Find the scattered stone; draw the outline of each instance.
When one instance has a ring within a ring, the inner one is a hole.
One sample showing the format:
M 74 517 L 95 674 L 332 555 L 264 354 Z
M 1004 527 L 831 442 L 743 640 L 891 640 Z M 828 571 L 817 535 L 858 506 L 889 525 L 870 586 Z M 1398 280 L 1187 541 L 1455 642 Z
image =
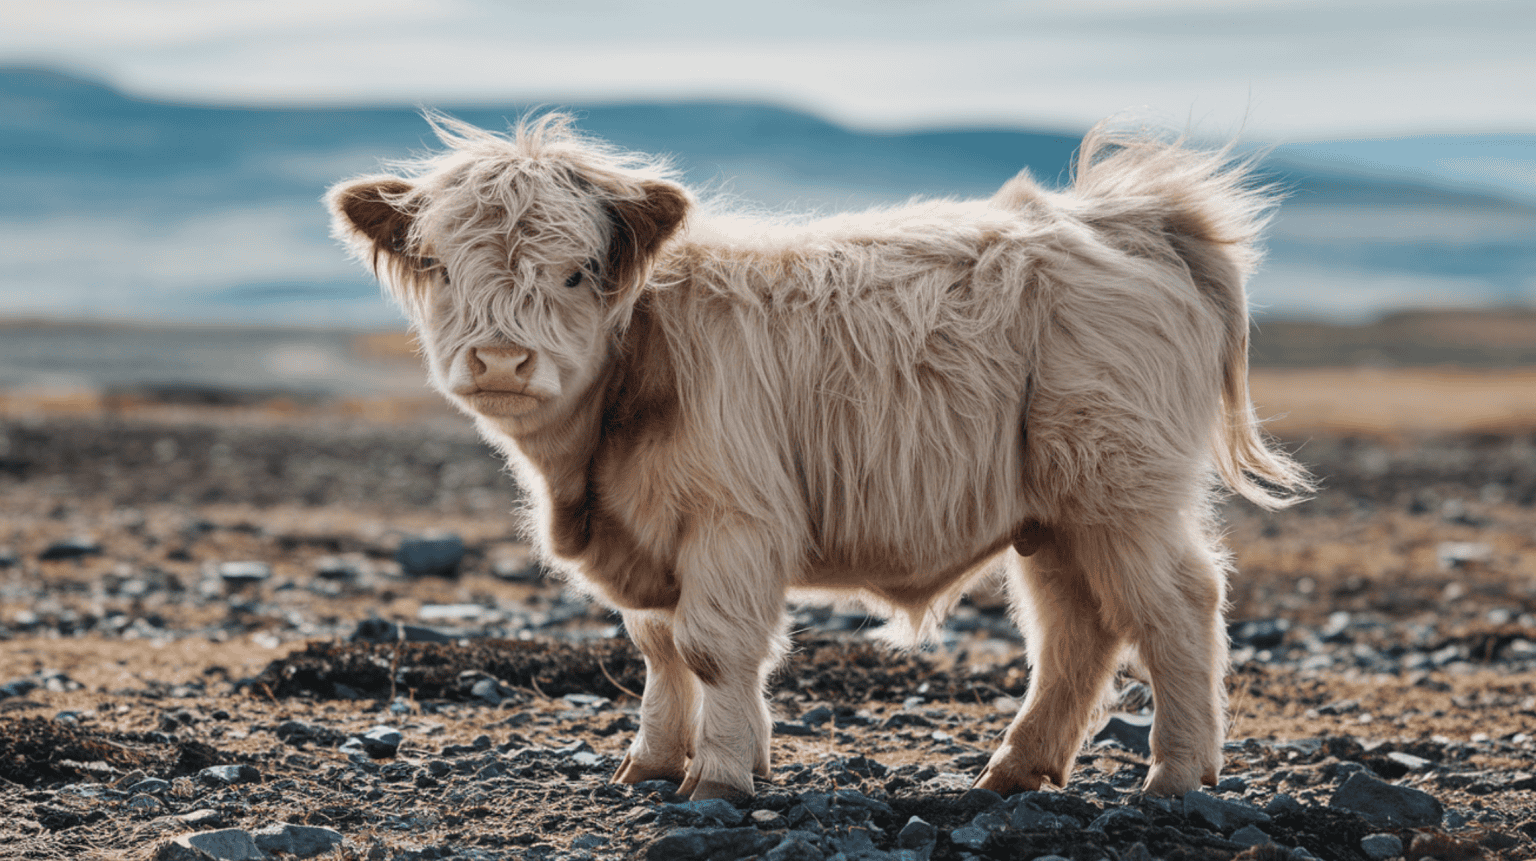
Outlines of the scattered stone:
M 1441 803 L 1426 792 L 1385 782 L 1364 772 L 1355 772 L 1341 785 L 1329 802 L 1329 806 L 1357 813 L 1376 827 L 1393 828 L 1410 828 L 1439 825 L 1444 813 Z
M 1361 851 L 1369 858 L 1375 861 L 1381 861 L 1401 855 L 1404 847 L 1401 839 L 1394 834 L 1379 833 L 1367 836 L 1361 839 L 1360 844 Z
M 1493 549 L 1491 545 L 1479 542 L 1445 541 L 1437 545 L 1437 560 L 1441 570 L 1451 570 L 1489 561 L 1493 555 Z
M 266 563 L 258 561 L 232 561 L 222 563 L 217 566 L 217 574 L 226 585 L 237 588 L 254 585 L 268 580 L 272 575 L 271 567 Z
M 482 678 L 471 687 L 471 695 L 477 699 L 494 706 L 499 704 L 503 698 L 499 692 L 500 686 L 497 680 L 493 678 Z
M 1049 812 L 1029 801 L 1023 801 L 1015 807 L 1010 820 L 1011 826 L 1022 830 L 1058 830 L 1079 828 L 1083 825 L 1075 817 Z
M 89 556 L 99 555 L 103 552 L 102 548 L 98 543 L 87 537 L 73 537 L 62 541 L 51 544 L 40 553 L 38 559 L 44 561 L 51 561 L 77 559 Z
M 1246 825 L 1230 834 L 1230 839 L 1234 842 L 1249 846 L 1259 846 L 1269 844 L 1273 842 L 1269 834 L 1254 825 Z
M 1271 822 L 1271 817 L 1262 810 L 1246 802 L 1218 798 L 1199 790 L 1193 790 L 1183 797 L 1183 813 L 1186 818 L 1205 825 L 1225 835 L 1244 826 Z
M 645 857 L 653 861 L 731 861 L 765 853 L 782 841 L 780 837 L 749 826 L 741 828 L 679 828 L 662 835 L 647 847 Z
M 359 622 L 349 639 L 354 642 L 392 643 L 399 642 L 419 642 L 448 644 L 455 642 L 455 638 L 447 634 L 426 627 L 401 624 L 378 618 L 369 618 Z
M 223 765 L 207 767 L 198 772 L 198 777 L 203 783 L 213 786 L 226 786 L 247 783 L 260 782 L 261 778 L 259 771 L 250 765 L 239 764 L 237 765 Z
M 20 557 L 10 547 L 0 547 L 0 570 L 4 570 L 20 565 Z
M 1153 717 L 1148 715 L 1117 714 L 1110 715 L 1105 724 L 1092 738 L 1095 743 L 1111 741 L 1134 753 L 1144 756 L 1151 756 L 1150 735 Z
M 343 834 L 328 828 L 279 823 L 260 828 L 253 833 L 254 842 L 262 850 L 269 853 L 281 853 L 299 858 L 306 858 L 324 853 L 341 846 L 344 841 Z
M 980 851 L 986 844 L 990 838 L 990 833 L 984 829 L 971 825 L 967 825 L 953 830 L 950 835 L 951 842 L 960 847 L 974 851 Z
M 1092 821 L 1088 826 L 1088 830 L 1104 833 L 1112 829 L 1134 825 L 1144 825 L 1147 821 L 1146 815 L 1139 810 L 1129 807 L 1111 807 Z
M 395 555 L 396 561 L 407 576 L 416 577 L 432 576 L 451 577 L 457 574 L 465 552 L 463 540 L 457 534 L 445 533 L 437 535 L 409 537 L 402 540 Z
M 250 833 L 239 829 L 224 829 L 183 835 L 161 846 L 154 856 L 154 861 L 251 861 L 267 861 L 267 856 L 255 843 Z
M 825 854 L 811 843 L 797 836 L 786 835 L 765 857 L 765 861 L 823 861 Z
M 708 799 L 665 805 L 659 813 L 657 820 L 661 824 L 676 823 L 688 825 L 710 824 L 733 827 L 741 824 L 746 817 L 744 813 L 728 801 L 721 799 Z
M 373 759 L 389 758 L 395 756 L 403 737 L 399 731 L 389 726 L 379 725 L 362 735 L 349 738 L 339 749 L 346 754 L 364 754 Z
M 1387 754 L 1386 758 L 1400 766 L 1407 772 L 1420 772 L 1432 766 L 1433 762 L 1427 759 L 1402 752 L 1395 751 Z
M 316 560 L 314 564 L 316 576 L 324 580 L 340 582 L 349 582 L 359 579 L 366 571 L 365 562 L 341 556 L 325 556 Z
M 935 847 L 938 833 L 935 827 L 914 814 L 897 834 L 897 848 L 911 851 L 924 861 L 928 858 Z
M 169 791 L 172 787 L 171 783 L 162 779 L 151 777 L 138 781 L 127 787 L 127 791 L 134 793 L 141 793 L 156 794 Z
M 193 828 L 213 828 L 222 823 L 222 815 L 215 810 L 207 809 L 200 809 L 181 814 L 176 817 L 183 825 Z
M 1273 649 L 1283 644 L 1286 634 L 1290 629 L 1290 622 L 1285 619 L 1264 619 L 1229 623 L 1228 632 L 1234 646 L 1247 646 L 1256 649 Z

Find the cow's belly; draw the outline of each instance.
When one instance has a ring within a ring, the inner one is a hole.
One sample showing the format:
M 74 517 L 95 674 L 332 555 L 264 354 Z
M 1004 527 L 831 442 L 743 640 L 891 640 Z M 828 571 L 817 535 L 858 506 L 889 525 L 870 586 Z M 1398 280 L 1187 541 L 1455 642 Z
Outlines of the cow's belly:
M 868 593 L 893 606 L 909 609 L 924 608 L 937 597 L 986 572 L 1013 540 L 1010 532 L 987 542 L 952 548 L 952 552 L 935 558 L 914 558 L 912 554 L 867 547 L 857 554 L 839 554 L 811 562 L 791 586 L 798 590 L 841 592 L 856 590 Z

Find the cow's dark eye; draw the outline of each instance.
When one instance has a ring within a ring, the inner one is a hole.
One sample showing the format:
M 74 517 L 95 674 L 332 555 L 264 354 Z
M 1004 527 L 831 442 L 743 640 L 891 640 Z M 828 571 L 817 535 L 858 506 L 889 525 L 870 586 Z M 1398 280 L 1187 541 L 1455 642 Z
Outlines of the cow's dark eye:
M 580 285 L 584 279 L 585 273 L 583 269 L 578 269 L 565 280 L 565 287 L 570 288 L 574 288 Z
M 435 270 L 442 279 L 445 284 L 449 283 L 448 273 L 446 267 L 437 258 L 422 258 L 422 268 L 426 271 L 431 271 Z

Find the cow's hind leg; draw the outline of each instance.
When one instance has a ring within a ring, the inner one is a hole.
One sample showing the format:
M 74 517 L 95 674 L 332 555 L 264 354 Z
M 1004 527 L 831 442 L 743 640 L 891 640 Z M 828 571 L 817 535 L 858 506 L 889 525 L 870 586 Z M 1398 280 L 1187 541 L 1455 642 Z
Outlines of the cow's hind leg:
M 694 754 L 680 792 L 694 800 L 722 797 L 739 798 L 754 794 L 753 775 L 769 776 L 771 721 L 763 690 L 767 674 L 787 646 L 785 635 L 784 590 L 771 572 L 771 554 L 752 534 L 715 530 L 707 540 L 696 542 L 686 550 L 679 568 L 682 592 L 676 615 L 674 638 L 683 660 L 701 682 Z
M 626 629 L 644 656 L 647 672 L 640 712 L 640 727 L 628 752 L 613 778 L 616 782 L 633 783 L 651 779 L 665 779 L 680 783 L 685 779 L 688 755 L 692 744 L 696 681 L 675 647 L 669 614 L 657 612 L 625 611 L 623 615 Z
M 1060 534 L 1042 543 L 1028 560 L 1013 559 L 1010 585 L 1017 620 L 1024 631 L 1031 665 L 1030 687 L 1023 706 L 1006 733 L 1004 740 L 975 784 L 1005 795 L 1015 791 L 1039 789 L 1045 779 L 1064 787 L 1089 724 L 1098 707 L 1105 686 L 1115 668 L 1122 641 L 1106 624 L 1090 581 Z
M 1080 551 L 1088 571 L 1103 579 L 1095 591 L 1103 596 L 1110 625 L 1123 632 L 1135 647 L 1152 683 L 1155 712 L 1151 737 L 1152 759 L 1144 789 L 1152 794 L 1177 796 L 1217 780 L 1220 767 L 1226 703 L 1224 677 L 1227 664 L 1227 640 L 1222 617 L 1225 583 L 1225 560 L 1198 517 L 1182 513 L 1163 518 L 1147 518 L 1135 529 L 1098 530 L 1084 537 Z

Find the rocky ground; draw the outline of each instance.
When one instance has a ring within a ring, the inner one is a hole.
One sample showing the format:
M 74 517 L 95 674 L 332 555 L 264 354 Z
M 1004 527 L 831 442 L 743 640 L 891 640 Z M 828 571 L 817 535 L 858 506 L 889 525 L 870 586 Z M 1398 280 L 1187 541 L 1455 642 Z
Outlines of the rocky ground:
M 1066 789 L 1003 798 L 969 788 L 1016 708 L 1027 678 L 1017 637 L 996 594 L 981 593 L 959 608 L 938 650 L 903 656 L 870 644 L 871 619 L 818 608 L 797 609 L 797 650 L 775 681 L 774 775 L 749 805 L 680 802 L 671 783 L 609 784 L 633 731 L 644 667 L 611 616 L 574 600 L 530 562 L 506 515 L 516 490 L 460 421 L 435 414 L 410 423 L 367 421 L 310 404 L 92 404 L 78 413 L 14 409 L 0 424 L 0 849 L 4 858 L 729 859 L 1277 859 L 1536 858 L 1536 433 L 1509 431 L 1412 437 L 1312 435 L 1288 440 L 1326 481 L 1316 501 L 1274 516 L 1234 503 L 1226 514 L 1241 573 L 1232 580 L 1232 726 L 1221 784 L 1178 800 L 1137 795 L 1146 767 L 1150 693 L 1135 679 L 1121 678 L 1107 718 Z

